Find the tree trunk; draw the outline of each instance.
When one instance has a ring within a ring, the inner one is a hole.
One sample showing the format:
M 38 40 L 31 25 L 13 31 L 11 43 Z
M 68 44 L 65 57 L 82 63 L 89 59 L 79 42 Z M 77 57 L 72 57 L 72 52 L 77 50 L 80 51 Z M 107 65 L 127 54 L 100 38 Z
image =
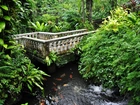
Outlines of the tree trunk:
M 85 22 L 85 0 L 82 0 L 81 4 L 83 5 L 81 7 L 82 15 L 83 22 Z
M 86 11 L 87 17 L 89 22 L 92 22 L 92 12 L 93 0 L 86 0 Z

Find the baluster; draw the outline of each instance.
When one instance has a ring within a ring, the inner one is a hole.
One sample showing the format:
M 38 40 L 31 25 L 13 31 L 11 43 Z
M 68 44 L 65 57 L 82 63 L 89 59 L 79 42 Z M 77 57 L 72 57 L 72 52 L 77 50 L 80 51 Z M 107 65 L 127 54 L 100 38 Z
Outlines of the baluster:
M 45 58 L 47 53 L 45 52 L 47 52 L 44 44 L 46 43 L 41 43 L 42 48 L 42 52 L 41 52 L 43 56 L 43 58 Z
M 36 33 L 35 36 L 36 40 L 37 38 L 39 34 L 40 33 Z
M 53 42 L 53 51 L 56 51 L 57 53 L 57 46 L 56 42 Z
M 33 34 L 33 38 L 36 38 L 36 34 L 37 33 Z
M 69 39 L 67 39 L 67 50 L 69 50 Z
M 49 52 L 53 51 L 54 47 L 53 48 L 53 43 L 50 42 L 49 45 Z
M 64 40 L 63 44 L 64 50 L 65 52 L 67 49 L 67 43 L 66 45 L 67 41 L 68 40 Z
M 74 37 L 73 40 L 73 48 L 75 46 L 76 42 L 76 37 Z
M 48 39 L 46 34 L 44 32 L 44 40 L 47 40 Z
M 62 41 L 62 46 L 63 50 L 62 53 L 66 52 L 65 51 L 65 40 Z
M 77 37 L 74 37 L 75 46 L 77 43 Z
M 72 38 L 68 41 L 70 42 L 69 47 L 70 50 L 73 46 L 73 42 Z
M 64 40 L 62 40 L 60 41 L 60 45 L 61 49 L 60 47 L 61 54 L 64 50 L 63 45 Z
M 80 41 L 80 37 L 77 37 L 77 43 L 81 42 Z
M 58 41 L 57 44 L 57 49 L 58 55 L 60 53 L 61 45 L 61 41 Z
M 68 49 L 72 48 L 70 46 L 70 39 L 68 39 Z
M 80 42 L 82 40 L 83 36 L 81 36 L 80 38 Z
M 39 39 L 41 34 L 39 32 L 36 37 L 38 39 Z
M 48 39 L 52 39 L 52 35 L 48 34 L 47 37 L 48 35 Z
M 72 44 L 71 48 L 73 48 L 75 46 L 74 43 L 74 38 L 71 38 L 71 44 Z
M 37 35 L 37 33 L 35 33 L 34 36 L 34 38 L 38 38 L 36 37 Z
M 42 42 L 41 44 L 40 42 L 40 47 L 41 47 L 40 51 L 42 51 L 40 53 L 42 54 L 42 58 L 46 57 L 45 56 L 45 52 L 44 49 L 45 49 Z

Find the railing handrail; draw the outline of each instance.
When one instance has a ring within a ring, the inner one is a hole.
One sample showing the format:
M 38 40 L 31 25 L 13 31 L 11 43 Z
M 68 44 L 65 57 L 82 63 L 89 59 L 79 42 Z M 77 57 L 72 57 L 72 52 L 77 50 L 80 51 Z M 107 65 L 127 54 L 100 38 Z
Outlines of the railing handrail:
M 15 39 L 15 40 L 26 39 L 27 39 L 40 42 L 43 43 L 45 43 L 45 40 L 41 39 L 37 39 L 30 37 L 22 36 L 24 37 L 16 38 Z
M 28 37 L 24 36 L 19 38 L 15 38 L 15 40 L 21 39 L 25 39 L 23 38 L 36 41 L 43 43 L 57 41 L 57 40 L 60 41 L 58 40 L 68 39 L 74 37 L 82 36 L 83 35 L 88 34 L 95 33 L 95 31 L 90 31 L 88 32 L 80 33 L 68 36 L 65 36 L 52 39 L 46 40 L 41 39 L 37 39 L 30 37 Z
M 57 33 L 53 32 L 55 33 L 51 32 L 37 32 L 40 34 L 44 34 L 55 35 L 64 34 L 77 32 L 83 32 L 88 30 L 86 29 L 80 29 L 78 30 L 74 30 L 61 32 L 55 32 Z
M 95 31 L 90 31 L 88 32 L 80 33 L 72 35 L 60 37 L 52 39 L 46 40 L 44 41 L 47 42 L 51 42 L 59 40 L 58 41 L 60 40 L 69 39 L 69 38 L 81 36 L 87 34 L 95 33 Z
M 38 32 L 31 32 L 29 33 L 25 33 L 21 34 L 11 35 L 12 38 L 25 36 L 27 35 L 38 34 Z
M 21 34 L 11 35 L 13 38 L 18 37 L 26 36 L 27 35 L 38 34 L 42 34 L 46 35 L 44 34 L 49 35 L 54 35 L 67 34 L 77 32 L 83 32 L 88 30 L 86 29 L 77 29 L 79 30 L 74 30 L 62 32 L 55 32 L 57 33 L 49 32 L 35 32 L 25 33 Z

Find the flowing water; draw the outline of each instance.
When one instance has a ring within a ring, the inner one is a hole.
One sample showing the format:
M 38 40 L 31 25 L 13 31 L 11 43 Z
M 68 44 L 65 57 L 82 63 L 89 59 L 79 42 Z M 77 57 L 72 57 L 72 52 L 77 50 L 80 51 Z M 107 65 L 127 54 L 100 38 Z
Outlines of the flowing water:
M 29 104 L 30 105 L 127 105 L 127 100 L 122 97 L 119 97 L 112 94 L 115 93 L 111 90 L 107 89 L 102 89 L 104 88 L 100 85 L 101 86 L 96 86 L 93 84 L 88 84 L 83 80 L 78 72 L 78 64 L 74 62 L 72 62 L 60 68 L 57 68 L 57 71 L 53 74 L 51 74 L 51 77 L 47 78 L 45 78 L 44 86 L 45 90 L 45 96 L 46 97 L 42 98 L 40 92 L 39 94 L 38 92 L 36 97 L 28 97 L 25 95 L 22 100 L 22 103 L 28 102 Z M 44 66 L 42 69 L 45 70 Z

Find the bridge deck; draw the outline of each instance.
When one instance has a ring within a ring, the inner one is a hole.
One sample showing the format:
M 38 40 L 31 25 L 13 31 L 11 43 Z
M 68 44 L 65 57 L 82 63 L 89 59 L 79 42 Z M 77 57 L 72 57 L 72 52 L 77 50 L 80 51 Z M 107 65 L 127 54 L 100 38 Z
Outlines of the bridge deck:
M 23 34 L 13 35 L 13 37 L 18 43 L 22 44 L 27 51 L 29 53 L 33 56 L 37 58 L 36 59 L 40 60 L 44 60 L 49 53 L 53 51 L 57 53 L 58 54 L 62 54 L 66 53 L 72 48 L 76 46 L 76 44 L 78 44 L 83 37 L 84 36 L 91 33 L 94 33 L 94 31 L 89 31 L 89 32 L 85 29 L 79 29 L 81 30 L 77 30 L 62 32 L 55 33 L 45 32 L 37 32 L 27 33 Z

